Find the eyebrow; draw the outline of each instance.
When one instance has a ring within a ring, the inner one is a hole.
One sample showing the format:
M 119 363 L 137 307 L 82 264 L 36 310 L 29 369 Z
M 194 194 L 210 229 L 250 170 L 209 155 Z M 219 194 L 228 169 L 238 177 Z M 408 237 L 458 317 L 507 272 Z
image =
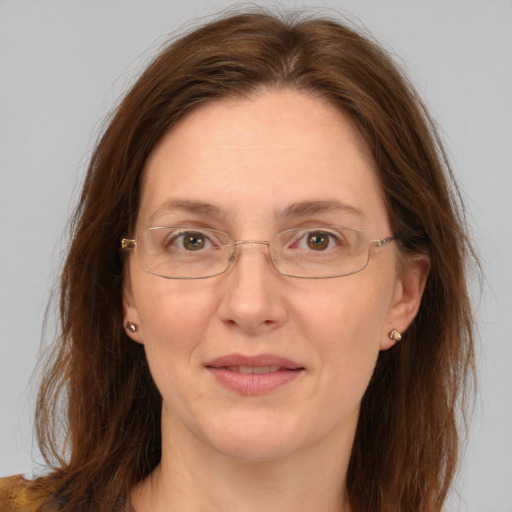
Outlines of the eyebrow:
M 356 207 L 339 202 L 335 200 L 330 200 L 328 201 L 304 201 L 291 204 L 283 210 L 278 212 L 276 216 L 288 218 L 295 217 L 302 217 L 319 213 L 332 212 L 338 213 L 339 212 L 351 214 L 364 218 L 364 213 Z
M 357 208 L 334 200 L 324 201 L 314 200 L 294 203 L 282 210 L 276 211 L 275 218 L 286 218 L 303 217 L 325 212 L 346 213 L 358 216 L 364 218 L 363 212 Z M 185 200 L 172 199 L 165 201 L 150 217 L 151 221 L 157 216 L 174 210 L 217 217 L 221 218 L 226 217 L 226 213 L 220 208 L 210 203 L 198 200 Z
M 198 200 L 167 200 L 150 216 L 150 220 L 153 220 L 156 216 L 173 211 L 174 210 L 219 217 L 224 217 L 225 213 L 218 207 L 210 203 Z

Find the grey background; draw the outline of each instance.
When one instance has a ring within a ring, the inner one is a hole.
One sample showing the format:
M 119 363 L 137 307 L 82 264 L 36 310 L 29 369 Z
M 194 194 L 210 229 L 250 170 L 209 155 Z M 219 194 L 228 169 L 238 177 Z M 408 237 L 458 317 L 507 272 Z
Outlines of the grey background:
M 31 377 L 37 358 L 45 309 L 66 245 L 65 230 L 91 150 L 105 115 L 166 37 L 195 18 L 213 14 L 234 2 L 215 0 L 162 1 L 68 0 L 0 0 L 0 409 L 0 476 L 36 469 L 37 450 L 32 444 L 32 418 L 34 387 Z M 480 388 L 467 451 L 448 510 L 471 512 L 512 512 L 512 345 L 509 327 L 512 305 L 512 2 L 503 0 L 365 0 L 281 2 L 280 7 L 322 7 L 327 14 L 331 8 L 368 28 L 408 71 L 440 126 L 470 211 L 475 240 L 482 259 L 487 280 L 479 297 L 477 316 L 480 338 L 478 344 Z

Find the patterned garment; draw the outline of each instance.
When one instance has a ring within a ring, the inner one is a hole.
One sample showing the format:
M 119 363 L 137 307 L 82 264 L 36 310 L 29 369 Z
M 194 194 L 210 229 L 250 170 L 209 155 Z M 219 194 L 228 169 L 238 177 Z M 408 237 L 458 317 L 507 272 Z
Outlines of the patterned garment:
M 51 491 L 26 479 L 21 474 L 4 478 L 0 478 L 0 512 L 57 512 L 61 510 L 62 504 L 56 499 Z M 135 512 L 130 503 L 127 494 L 122 493 L 108 509 L 112 512 Z
M 0 478 L 0 512 L 36 512 L 43 502 L 45 501 L 45 497 L 36 497 L 30 488 L 30 482 L 19 475 L 4 478 Z

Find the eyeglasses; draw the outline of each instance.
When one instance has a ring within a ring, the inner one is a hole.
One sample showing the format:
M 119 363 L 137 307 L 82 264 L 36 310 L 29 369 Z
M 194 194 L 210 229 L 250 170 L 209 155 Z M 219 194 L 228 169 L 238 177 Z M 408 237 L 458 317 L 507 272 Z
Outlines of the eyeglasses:
M 164 227 L 152 227 L 141 232 L 133 239 L 122 238 L 121 248 L 127 250 L 134 249 L 140 266 L 148 273 L 168 279 L 202 279 L 216 276 L 227 271 L 236 258 L 237 249 L 240 245 L 251 244 L 260 244 L 267 245 L 270 260 L 278 272 L 289 277 L 314 279 L 340 277 L 360 272 L 368 265 L 371 247 L 381 248 L 396 238 L 388 237 L 377 240 L 369 240 L 363 231 L 342 227 L 312 227 L 288 229 L 277 234 L 269 241 L 243 240 L 236 241 L 226 233 L 214 230 L 187 226 L 168 226 Z

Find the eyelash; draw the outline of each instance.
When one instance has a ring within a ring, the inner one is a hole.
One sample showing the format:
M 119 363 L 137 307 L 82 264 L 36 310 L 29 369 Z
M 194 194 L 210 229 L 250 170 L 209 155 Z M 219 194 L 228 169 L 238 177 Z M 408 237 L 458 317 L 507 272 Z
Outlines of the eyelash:
M 193 249 L 188 249 L 185 245 L 188 236 L 191 241 L 195 238 L 199 238 L 204 240 L 204 245 L 209 245 L 218 248 L 223 244 L 219 241 L 215 241 L 211 233 L 206 233 L 201 229 L 193 230 L 191 229 L 172 233 L 163 241 L 162 245 L 166 248 L 174 247 L 176 250 L 193 251 Z M 310 229 L 300 233 L 286 247 L 305 250 L 308 248 L 300 246 L 304 243 L 308 244 L 313 237 L 324 237 L 328 239 L 326 247 L 317 246 L 323 251 L 334 248 L 331 246 L 343 246 L 347 245 L 345 240 L 340 234 L 336 234 L 330 231 Z M 315 250 L 312 246 L 308 246 L 311 250 Z M 205 248 L 203 247 L 197 247 L 198 250 Z
M 324 249 L 332 249 L 331 245 L 338 246 L 342 246 L 347 244 L 342 237 L 333 233 L 329 231 L 323 230 L 316 230 L 310 229 L 301 234 L 301 236 L 296 238 L 290 246 L 297 245 L 297 246 L 303 242 L 308 244 L 309 237 L 319 236 L 328 238 L 328 245 Z M 312 246 L 309 248 L 313 250 Z
M 173 233 L 165 239 L 163 244 L 166 248 L 172 246 L 176 246 L 175 242 L 181 239 L 180 247 L 176 247 L 180 250 L 187 250 L 183 246 L 187 237 L 195 237 L 199 234 L 207 242 L 218 247 L 221 245 L 219 244 L 213 244 L 212 237 L 207 235 L 203 230 L 199 229 L 195 231 L 191 230 L 182 231 L 175 233 Z

